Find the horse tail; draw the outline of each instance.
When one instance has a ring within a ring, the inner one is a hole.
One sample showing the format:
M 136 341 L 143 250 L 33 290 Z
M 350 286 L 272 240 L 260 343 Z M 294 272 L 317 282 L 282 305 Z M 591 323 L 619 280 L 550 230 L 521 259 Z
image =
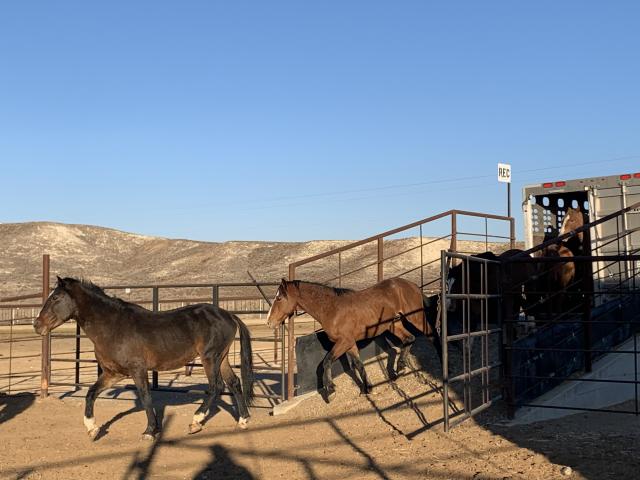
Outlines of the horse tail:
M 437 312 L 435 316 L 430 314 L 430 307 L 428 299 L 424 294 L 423 297 L 423 305 L 424 315 L 427 322 L 430 326 L 432 330 L 433 338 L 433 343 L 436 350 L 442 363 L 442 345 L 440 335 L 439 323 L 441 320 L 441 310 L 440 299 L 438 299 Z
M 252 404 L 254 396 L 253 386 L 255 378 L 254 376 L 251 338 L 249 330 L 239 317 L 233 315 L 234 319 L 239 327 L 240 333 L 241 355 L 241 370 L 242 394 L 245 401 L 248 405 Z

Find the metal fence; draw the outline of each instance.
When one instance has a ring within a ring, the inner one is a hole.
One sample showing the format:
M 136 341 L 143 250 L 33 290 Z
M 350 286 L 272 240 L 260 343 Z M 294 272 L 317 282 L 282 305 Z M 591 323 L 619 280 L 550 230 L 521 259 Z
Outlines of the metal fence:
M 458 210 L 451 210 L 382 233 L 290 264 L 289 269 L 289 279 L 312 280 L 334 286 L 363 289 L 387 278 L 402 277 L 417 283 L 425 294 L 441 293 L 441 250 L 462 253 L 475 253 L 488 250 L 499 251 L 513 248 L 515 243 L 515 232 L 514 219 L 510 217 Z M 296 337 L 313 332 L 319 327 L 312 318 L 306 317 L 297 319 L 294 315 L 288 322 L 288 399 L 295 395 L 295 358 L 294 349 Z M 332 269 L 335 273 L 327 278 L 324 274 Z
M 441 262 L 442 267 L 441 314 L 442 363 L 443 379 L 443 415 L 445 431 L 472 416 L 488 408 L 496 401 L 502 398 L 499 379 L 501 365 L 500 346 L 502 334 L 501 308 L 490 308 L 490 304 L 498 305 L 501 297 L 498 291 L 491 291 L 489 269 L 499 270 L 500 261 L 442 251 Z M 458 260 L 461 284 L 455 294 L 446 290 L 449 275 L 449 268 L 453 263 Z M 447 308 L 451 303 L 456 308 Z
M 592 411 L 639 414 L 638 337 L 640 330 L 640 285 L 637 278 L 640 271 L 640 254 L 629 238 L 640 230 L 627 226 L 626 215 L 638 214 L 639 202 L 559 237 L 551 239 L 519 255 L 505 260 L 503 268 L 519 268 L 523 265 L 532 265 L 536 274 L 520 284 L 509 285 L 501 294 L 513 294 L 516 290 L 525 292 L 527 300 L 520 318 L 504 318 L 505 395 L 511 417 L 519 407 L 553 408 L 557 410 Z M 540 396 L 563 384 L 575 384 L 576 391 L 589 388 L 590 403 L 581 403 L 578 395 L 562 401 L 542 402 Z M 582 253 L 564 257 L 545 256 L 546 247 L 577 239 L 581 234 L 582 240 L 578 247 Z M 575 277 L 561 288 L 548 280 L 549 274 L 570 264 L 575 268 Z M 622 360 L 615 368 L 598 368 L 598 375 L 591 373 L 610 354 Z M 600 386 L 606 386 L 602 401 L 597 402 L 595 396 Z M 521 327 L 525 322 L 534 329 L 532 333 L 523 336 Z M 609 233 L 605 239 L 598 234 L 605 230 Z
M 0 393 L 39 392 L 41 396 L 47 396 L 51 390 L 60 393 L 78 390 L 94 383 L 99 373 L 99 366 L 93 354 L 93 345 L 72 319 L 43 338 L 34 333 L 32 323 L 49 294 L 49 255 L 44 255 L 41 292 L 0 299 L 0 344 L 4 347 L 0 355 Z M 116 285 L 104 287 L 105 291 L 127 301 L 141 305 L 153 311 L 160 311 L 196 303 L 213 303 L 241 317 L 250 330 L 252 338 L 253 361 L 257 382 L 256 397 L 273 404 L 283 400 L 286 390 L 286 370 L 285 352 L 287 339 L 283 329 L 274 331 L 265 326 L 270 299 L 275 293 L 276 283 L 263 282 L 231 283 L 143 285 Z M 184 392 L 203 391 L 207 384 L 200 362 L 193 362 L 178 370 L 170 372 L 152 372 L 151 387 L 157 390 Z M 239 337 L 230 350 L 230 362 L 234 368 L 239 368 Z M 134 385 L 123 385 L 130 389 Z

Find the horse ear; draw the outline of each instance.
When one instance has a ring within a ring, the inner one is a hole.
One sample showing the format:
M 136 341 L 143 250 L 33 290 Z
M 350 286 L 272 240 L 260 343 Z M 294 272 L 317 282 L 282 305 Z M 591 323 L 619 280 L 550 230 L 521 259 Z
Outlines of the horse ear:
M 64 280 L 59 276 L 57 276 L 57 282 L 58 286 L 64 288 L 65 284 Z

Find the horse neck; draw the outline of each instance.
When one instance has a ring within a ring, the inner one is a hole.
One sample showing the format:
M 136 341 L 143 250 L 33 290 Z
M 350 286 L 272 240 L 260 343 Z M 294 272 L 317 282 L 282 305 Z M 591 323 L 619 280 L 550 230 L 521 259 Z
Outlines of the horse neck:
M 106 299 L 96 294 L 85 291 L 82 286 L 76 286 L 73 291 L 73 297 L 75 301 L 77 309 L 75 320 L 89 338 L 93 340 L 106 328 L 109 328 L 112 317 L 107 311 L 114 308 L 108 305 Z
M 336 296 L 333 288 L 301 282 L 298 288 L 298 297 L 297 302 L 298 306 L 304 310 L 321 324 L 326 320 L 333 310 L 333 307 Z

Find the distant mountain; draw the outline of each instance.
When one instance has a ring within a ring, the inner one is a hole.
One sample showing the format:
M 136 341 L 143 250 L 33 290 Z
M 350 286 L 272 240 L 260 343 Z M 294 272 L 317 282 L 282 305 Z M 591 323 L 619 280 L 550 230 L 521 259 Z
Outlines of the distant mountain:
M 288 274 L 288 264 L 350 243 L 342 240 L 298 242 L 233 241 L 221 243 L 162 238 L 139 235 L 102 227 L 44 222 L 0 224 L 0 297 L 38 291 L 41 285 L 42 253 L 51 254 L 51 275 L 85 277 L 100 285 L 169 283 L 248 282 L 247 269 L 260 281 L 277 281 Z M 324 280 L 337 276 L 339 263 L 335 257 L 300 270 L 300 277 L 316 280 Z M 343 254 L 341 268 L 343 273 L 375 260 L 375 245 Z M 419 260 L 419 248 L 385 263 L 386 275 L 414 267 Z M 419 238 L 406 238 L 385 241 L 385 257 L 418 245 Z M 439 255 L 440 250 L 449 246 L 444 239 L 424 248 L 423 255 Z M 459 248 L 468 251 L 484 251 L 484 242 L 459 242 Z M 355 275 L 353 287 L 361 283 Z

